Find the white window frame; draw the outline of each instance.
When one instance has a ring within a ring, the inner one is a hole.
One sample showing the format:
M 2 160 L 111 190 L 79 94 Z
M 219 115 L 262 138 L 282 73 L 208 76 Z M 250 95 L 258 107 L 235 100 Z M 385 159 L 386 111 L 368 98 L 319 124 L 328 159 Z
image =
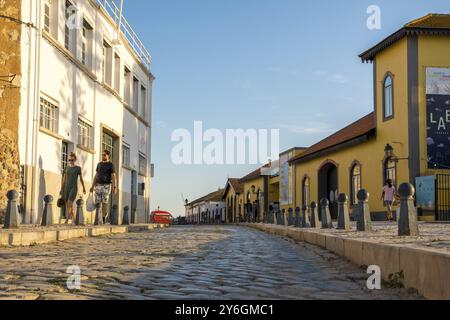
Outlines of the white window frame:
M 77 126 L 78 128 L 78 145 L 83 148 L 90 150 L 92 150 L 94 146 L 94 126 L 83 118 L 79 117 Z
M 147 174 L 148 168 L 148 162 L 147 158 L 144 154 L 140 153 L 139 152 L 138 162 L 139 170 L 139 175 L 144 176 L 146 177 L 148 173 Z M 145 172 L 143 172 L 141 164 L 141 160 L 144 160 L 145 164 Z
M 128 168 L 132 167 L 131 166 L 131 149 L 129 145 L 125 143 L 123 143 L 122 148 L 122 154 L 123 160 L 122 158 L 123 166 L 124 166 Z
M 56 134 L 58 133 L 59 129 L 59 104 L 52 99 L 42 94 L 41 93 L 40 100 L 40 113 L 39 122 L 40 128 Z

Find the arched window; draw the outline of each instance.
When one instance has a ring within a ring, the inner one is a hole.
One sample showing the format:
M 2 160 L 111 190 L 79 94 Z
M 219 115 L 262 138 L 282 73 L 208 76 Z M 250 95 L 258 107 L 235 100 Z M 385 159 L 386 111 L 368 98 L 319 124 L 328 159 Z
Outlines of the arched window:
M 310 181 L 309 177 L 305 177 L 303 181 L 302 190 L 302 200 L 303 198 L 302 204 L 305 206 L 309 206 L 310 204 Z
M 356 164 L 352 167 L 351 172 L 351 193 L 350 197 L 352 205 L 356 205 L 358 202 L 357 195 L 359 191 L 360 189 L 361 191 L 361 166 L 358 164 Z
M 396 179 L 397 175 L 396 170 L 397 164 L 394 158 L 392 157 L 390 157 L 386 159 L 384 165 L 384 172 L 385 182 L 389 179 L 391 179 L 393 181 L 393 185 L 396 186 Z
M 385 79 L 384 82 L 384 95 L 383 93 L 384 99 L 383 103 L 384 105 L 383 109 L 384 111 L 384 119 L 388 119 L 393 117 L 394 113 L 393 94 L 393 78 L 391 74 L 388 74 Z

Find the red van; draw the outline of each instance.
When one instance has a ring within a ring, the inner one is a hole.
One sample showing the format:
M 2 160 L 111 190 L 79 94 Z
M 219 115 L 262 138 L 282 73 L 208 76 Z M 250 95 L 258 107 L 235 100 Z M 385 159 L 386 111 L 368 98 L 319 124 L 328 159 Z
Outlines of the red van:
M 151 223 L 160 224 L 172 224 L 174 218 L 169 212 L 161 211 L 152 211 L 150 219 Z

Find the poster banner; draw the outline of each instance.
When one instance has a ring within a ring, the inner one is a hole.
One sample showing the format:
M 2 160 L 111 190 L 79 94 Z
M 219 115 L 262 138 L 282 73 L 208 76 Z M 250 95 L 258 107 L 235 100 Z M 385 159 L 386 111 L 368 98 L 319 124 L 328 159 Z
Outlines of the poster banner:
M 427 68 L 426 74 L 427 78 L 427 143 L 428 169 L 450 169 L 450 81 L 450 68 Z
M 435 186 L 436 188 L 435 180 L 435 176 L 428 176 L 424 177 L 416 177 L 416 196 L 417 208 L 428 210 L 434 210 L 435 208 L 436 193 Z
M 280 205 L 288 205 L 291 203 L 290 188 L 289 183 L 290 185 L 290 175 L 289 156 L 287 155 L 282 155 L 280 158 L 280 165 L 281 169 L 280 176 Z

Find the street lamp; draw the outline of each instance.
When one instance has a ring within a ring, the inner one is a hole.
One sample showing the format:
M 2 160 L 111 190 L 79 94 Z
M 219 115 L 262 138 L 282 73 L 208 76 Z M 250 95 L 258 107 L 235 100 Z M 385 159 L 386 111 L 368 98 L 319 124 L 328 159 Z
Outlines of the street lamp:
M 393 157 L 394 153 L 394 151 L 393 147 L 389 144 L 387 144 L 384 150 L 385 152 L 386 158 L 390 158 Z
M 252 194 L 256 194 L 256 189 L 255 185 L 252 185 L 251 188 Z

